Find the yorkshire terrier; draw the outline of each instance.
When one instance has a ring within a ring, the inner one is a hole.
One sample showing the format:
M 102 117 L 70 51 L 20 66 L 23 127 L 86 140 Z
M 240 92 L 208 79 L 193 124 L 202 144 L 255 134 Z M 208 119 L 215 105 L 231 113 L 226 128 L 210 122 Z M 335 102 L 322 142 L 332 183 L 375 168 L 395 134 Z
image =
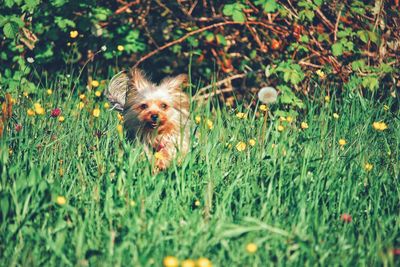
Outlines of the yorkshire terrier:
M 129 71 L 120 73 L 114 76 L 110 82 L 106 94 L 109 101 L 115 109 L 121 112 L 124 118 L 124 126 L 127 131 L 127 137 L 131 139 L 137 139 L 144 144 L 144 150 L 151 161 L 155 163 L 156 170 L 165 170 L 178 153 L 182 156 L 186 154 L 189 148 L 189 97 L 182 91 L 182 87 L 187 81 L 187 75 L 182 74 L 175 77 L 168 77 L 162 80 L 158 85 L 153 83 L 147 79 L 142 71 L 136 68 L 134 68 Z

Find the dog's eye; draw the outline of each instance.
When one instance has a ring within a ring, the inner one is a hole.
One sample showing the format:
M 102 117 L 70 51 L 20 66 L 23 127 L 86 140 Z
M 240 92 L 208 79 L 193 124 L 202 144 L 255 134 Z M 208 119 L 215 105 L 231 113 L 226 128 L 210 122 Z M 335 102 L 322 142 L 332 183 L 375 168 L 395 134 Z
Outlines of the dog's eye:
M 163 103 L 161 105 L 162 109 L 165 109 L 169 106 L 167 104 Z
M 148 105 L 146 104 L 141 104 L 140 107 L 143 111 L 144 110 L 148 108 Z

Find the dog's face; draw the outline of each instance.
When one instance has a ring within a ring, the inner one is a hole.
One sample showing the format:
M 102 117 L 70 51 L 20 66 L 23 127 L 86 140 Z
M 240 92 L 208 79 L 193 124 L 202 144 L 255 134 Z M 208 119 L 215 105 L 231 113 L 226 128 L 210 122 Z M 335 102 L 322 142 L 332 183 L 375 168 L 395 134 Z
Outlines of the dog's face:
M 186 75 L 182 75 L 172 78 L 166 78 L 158 85 L 154 84 L 145 78 L 140 70 L 133 69 L 130 74 L 130 78 L 128 84 L 128 91 L 125 106 L 125 120 L 127 124 L 140 124 L 134 127 L 146 131 L 157 131 L 157 133 L 166 133 L 179 126 L 182 115 L 186 116 L 188 112 L 189 106 L 188 98 L 181 90 L 181 86 L 186 80 Z

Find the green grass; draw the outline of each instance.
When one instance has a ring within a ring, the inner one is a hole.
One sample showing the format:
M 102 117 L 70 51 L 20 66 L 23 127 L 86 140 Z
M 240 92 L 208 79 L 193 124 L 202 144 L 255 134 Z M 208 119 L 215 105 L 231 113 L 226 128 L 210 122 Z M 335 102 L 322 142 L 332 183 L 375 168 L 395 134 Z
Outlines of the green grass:
M 343 100 L 333 99 L 327 103 L 322 96 L 306 103 L 306 107 L 291 123 L 278 121 L 277 110 L 286 108 L 278 104 L 271 106 L 263 145 L 262 143 L 263 115 L 256 116 L 254 109 L 220 107 L 210 104 L 194 108 L 192 116 L 202 116 L 202 123 L 193 127 L 192 149 L 182 163 L 156 175 L 152 175 L 151 164 L 145 159 L 141 145 L 121 138 L 116 129 L 118 122 L 116 112 L 104 110 L 102 100 L 87 92 L 87 104 L 82 110 L 78 109 L 79 98 L 76 94 L 63 96 L 55 92 L 50 96 L 44 94 L 30 98 L 22 97 L 14 107 L 15 116 L 24 129 L 20 132 L 14 131 L 14 121 L 0 140 L 0 219 L 0 266 L 71 266 L 161 266 L 164 256 L 172 255 L 180 259 L 206 257 L 216 266 L 259 266 L 282 265 L 358 266 L 395 265 L 400 261 L 391 251 L 400 246 L 399 223 L 399 191 L 400 125 L 398 115 L 384 110 L 383 105 L 393 106 L 394 99 L 388 99 L 383 103 L 353 93 L 344 96 Z M 29 117 L 26 111 L 38 100 L 46 110 L 46 115 Z M 61 107 L 65 121 L 61 123 L 49 116 L 51 108 Z M 385 121 L 390 128 L 382 132 L 374 130 L 371 124 L 375 121 Z M 257 141 L 254 147 L 248 146 L 241 152 L 235 148 L 239 141 L 247 142 L 253 138 Z M 252 255 L 244 249 L 248 243 L 256 243 L 259 249 Z M 98 119 L 90 114 L 97 102 L 102 112 Z M 343 213 L 352 215 L 352 221 L 347 223 L 340 220 Z M 56 204 L 57 196 L 64 196 L 68 202 L 64 205 Z M 234 115 L 239 111 L 248 113 L 247 119 L 239 119 Z M 213 122 L 213 129 L 209 130 L 204 123 L 207 118 Z M 308 122 L 309 128 L 301 131 L 300 126 L 301 121 Z M 373 169 L 369 172 L 363 167 L 367 162 L 373 164 Z M 337 141 L 343 138 L 348 142 L 342 149 Z M 278 124 L 284 125 L 284 132 L 277 131 Z M 335 111 L 340 115 L 339 119 L 332 118 Z

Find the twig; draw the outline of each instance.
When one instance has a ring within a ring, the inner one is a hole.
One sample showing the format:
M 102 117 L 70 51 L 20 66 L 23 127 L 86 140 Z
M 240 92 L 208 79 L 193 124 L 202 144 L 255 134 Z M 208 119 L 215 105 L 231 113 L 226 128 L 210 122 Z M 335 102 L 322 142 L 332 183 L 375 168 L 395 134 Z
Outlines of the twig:
M 231 88 L 227 88 L 216 90 L 207 94 L 194 96 L 192 99 L 195 101 L 204 100 L 208 99 L 209 97 L 213 97 L 213 96 L 228 92 L 232 92 L 233 91 L 233 87 L 229 87 Z
M 249 30 L 254 39 L 260 47 L 260 48 L 262 52 L 267 52 L 267 50 L 266 45 L 262 42 L 257 33 L 256 30 L 251 27 L 247 24 L 246 25 L 246 26 Z
M 273 27 L 277 25 L 270 25 L 266 23 L 262 22 L 254 21 L 243 22 L 225 21 L 227 22 L 222 22 L 210 25 L 193 31 L 188 33 L 182 37 L 176 40 L 170 42 L 156 49 L 142 57 L 138 60 L 134 66 L 135 67 L 136 67 L 141 63 L 147 59 L 160 52 L 172 46 L 182 42 L 191 36 L 205 31 L 214 28 L 227 25 L 242 25 L 246 24 L 253 25 L 258 25 L 267 28 L 276 33 L 283 34 L 288 34 L 288 31 L 283 29 L 279 30 Z
M 208 90 L 214 87 L 216 87 L 224 84 L 233 80 L 243 78 L 247 76 L 249 74 L 247 73 L 243 73 L 241 74 L 237 74 L 226 78 L 222 80 L 204 87 L 198 90 L 195 96 L 195 97 L 200 95 L 204 93 Z
M 338 41 L 337 40 L 337 36 L 338 26 L 340 21 L 341 13 L 344 7 L 344 5 L 342 5 L 339 10 L 336 21 L 334 31 L 334 42 Z
M 140 3 L 140 0 L 136 0 L 138 1 L 128 3 L 124 6 L 118 9 L 113 13 L 118 14 L 122 13 L 130 7 L 132 6 Z
M 334 26 L 326 17 L 319 8 L 315 10 L 317 11 L 316 12 L 318 16 L 323 20 L 321 21 L 325 23 L 324 24 L 330 28 L 330 30 L 334 30 Z

